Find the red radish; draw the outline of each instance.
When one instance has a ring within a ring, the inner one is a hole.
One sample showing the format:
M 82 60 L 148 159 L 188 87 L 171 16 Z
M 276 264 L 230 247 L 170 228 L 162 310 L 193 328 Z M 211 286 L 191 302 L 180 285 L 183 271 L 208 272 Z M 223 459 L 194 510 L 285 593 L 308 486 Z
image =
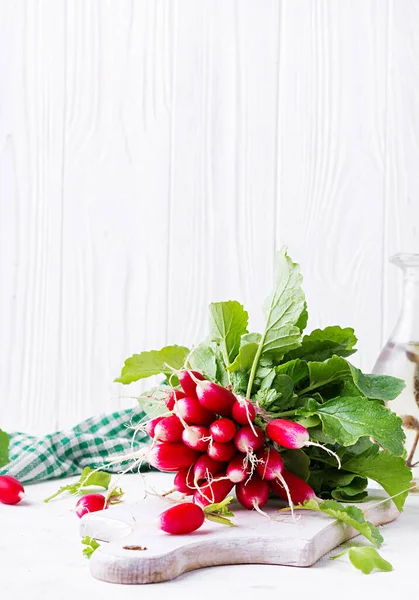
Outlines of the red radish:
M 214 419 L 214 414 L 203 408 L 197 399 L 192 397 L 186 397 L 177 401 L 173 409 L 173 412 L 189 425 L 210 425 Z
M 184 371 L 179 374 L 179 380 L 182 387 L 185 393 L 189 397 L 197 397 L 196 392 L 196 383 L 191 376 L 191 372 L 195 379 L 202 381 L 206 379 L 200 373 L 196 371 Z
M 252 466 L 247 459 L 247 457 L 240 454 L 229 462 L 226 473 L 228 478 L 234 483 L 239 483 L 248 479 L 251 473 L 251 468 Z
M 247 481 L 241 482 L 236 485 L 236 495 L 237 499 L 242 506 L 250 510 L 254 509 L 258 510 L 267 503 L 269 496 L 269 485 L 267 481 L 260 478 L 257 474 L 253 474 L 252 478 Z
M 154 432 L 154 439 L 159 441 L 166 442 L 180 442 L 182 439 L 182 434 L 184 430 L 184 426 L 180 420 L 176 415 L 172 415 L 164 418 L 156 424 Z
M 165 401 L 167 408 L 171 411 L 172 411 L 175 405 L 176 401 L 180 399 L 185 397 L 186 395 L 183 391 L 179 390 L 172 390 L 168 397 L 167 397 Z
M 148 435 L 152 438 L 154 438 L 155 428 L 158 423 L 164 418 L 163 416 L 159 416 L 149 421 L 145 424 L 145 428 Z
M 316 446 L 321 448 L 329 454 L 335 457 L 338 464 L 338 468 L 341 469 L 341 462 L 339 456 L 334 452 L 328 448 L 316 442 L 309 441 L 309 433 L 307 429 L 300 424 L 296 422 L 283 419 L 274 419 L 269 422 L 266 428 L 266 435 L 273 441 L 284 448 L 291 449 L 299 449 L 310 446 Z
M 209 433 L 209 429 L 206 427 L 198 425 L 193 426 L 189 426 L 183 430 L 182 437 L 183 443 L 190 448 L 204 453 L 207 449 L 210 441 Z
M 182 443 L 178 443 L 162 442 L 163 443 L 158 443 L 151 447 L 147 454 L 146 458 L 150 465 L 160 470 L 169 472 L 178 471 L 179 469 L 191 466 L 199 457 L 199 453 L 189 448 Z
M 274 419 L 269 422 L 266 428 L 266 435 L 273 441 L 284 448 L 293 449 L 300 449 L 307 445 L 309 438 L 309 433 L 307 429 L 298 423 L 283 419 Z
M 230 416 L 231 414 L 232 407 L 236 400 L 235 395 L 230 391 L 222 386 L 209 381 L 203 381 L 197 383 L 196 390 L 196 395 L 201 405 L 207 410 L 223 416 Z
M 88 513 L 95 512 L 101 510 L 106 509 L 106 498 L 102 494 L 96 493 L 91 493 L 93 494 L 88 494 L 79 499 L 76 504 L 76 513 L 79 518 Z
M 224 463 L 215 460 L 211 458 L 206 454 L 202 454 L 198 459 L 195 464 L 193 468 L 194 472 L 194 481 L 196 482 L 207 479 L 213 477 L 223 470 L 224 466 Z
M 258 451 L 256 455 L 258 460 L 256 464 L 256 471 L 261 478 L 268 480 L 275 480 L 280 476 L 284 469 L 284 462 L 280 454 L 274 448 L 266 448 Z
M 209 482 L 207 482 L 199 486 L 199 490 L 195 491 L 193 501 L 203 507 L 220 502 L 228 495 L 234 485 L 230 480 L 226 478 L 225 474 L 220 474 L 218 477 Z
M 248 425 L 240 428 L 237 433 L 234 439 L 234 443 L 237 449 L 241 452 L 247 453 L 251 451 L 256 451 L 262 447 L 264 443 L 264 437 L 262 429 L 257 426 L 252 426 Z
M 232 415 L 234 420 L 238 423 L 242 425 L 247 425 L 254 421 L 256 416 L 256 411 L 255 407 L 252 402 L 243 398 L 239 398 L 234 404 L 232 408 Z
M 292 502 L 296 504 L 302 504 L 307 500 L 313 499 L 317 500 L 315 492 L 305 481 L 293 474 L 284 470 L 282 476 L 289 489 L 289 492 Z M 289 502 L 289 499 L 286 490 L 280 481 L 271 481 L 270 486 L 273 493 L 284 501 Z
M 182 493 L 188 495 L 193 495 L 195 488 L 193 480 L 193 467 L 188 467 L 190 468 L 181 469 L 176 475 L 174 479 L 174 485 L 177 490 Z
M 186 502 L 172 507 L 160 514 L 158 518 L 159 528 L 165 532 L 174 535 L 188 534 L 200 528 L 204 522 L 205 518 L 205 514 L 201 507 L 189 502 Z
M 24 488 L 22 484 L 15 478 L 9 475 L 0 476 L 0 502 L 9 505 L 13 505 L 19 503 L 22 499 L 24 495 Z
M 227 418 L 220 418 L 212 423 L 209 430 L 213 440 L 216 442 L 226 443 L 232 440 L 236 433 L 236 427 L 235 423 L 231 420 Z
M 236 453 L 236 449 L 235 445 L 231 442 L 225 443 L 216 442 L 212 442 L 207 449 L 207 453 L 209 457 L 217 461 L 225 462 L 229 461 L 233 458 Z

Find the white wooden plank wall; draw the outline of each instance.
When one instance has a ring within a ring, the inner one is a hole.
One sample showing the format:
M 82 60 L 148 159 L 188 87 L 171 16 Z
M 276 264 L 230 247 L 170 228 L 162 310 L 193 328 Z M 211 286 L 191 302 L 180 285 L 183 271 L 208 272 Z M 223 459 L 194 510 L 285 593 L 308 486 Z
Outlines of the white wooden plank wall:
M 207 304 L 212 300 L 236 298 L 246 303 L 255 329 L 262 323 L 261 304 L 270 287 L 275 249 L 285 242 L 303 269 L 312 327 L 336 323 L 354 326 L 360 339 L 357 364 L 369 370 L 396 317 L 400 296 L 398 272 L 386 263 L 389 255 L 399 250 L 419 251 L 419 11 L 417 0 L 223 0 L 16 0 L 0 0 L 0 428 L 44 432 L 71 425 L 92 414 L 131 404 L 141 386 L 126 388 L 112 383 L 127 355 L 171 343 L 192 344 L 205 336 Z

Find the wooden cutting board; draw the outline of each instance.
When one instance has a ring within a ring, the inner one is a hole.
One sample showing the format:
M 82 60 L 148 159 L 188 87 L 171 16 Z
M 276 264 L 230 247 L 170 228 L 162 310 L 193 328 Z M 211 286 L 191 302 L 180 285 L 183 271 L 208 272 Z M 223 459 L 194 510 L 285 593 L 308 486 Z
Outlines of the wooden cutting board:
M 156 516 L 171 505 L 168 500 L 153 496 L 147 496 L 142 500 L 134 504 L 127 503 L 83 517 L 80 526 L 80 534 L 90 536 L 103 543 L 90 559 L 90 569 L 95 578 L 112 583 L 133 584 L 155 583 L 170 580 L 188 571 L 210 566 L 236 564 L 265 564 L 307 567 L 312 565 L 325 554 L 357 534 L 355 530 L 324 515 L 300 511 L 297 521 L 292 521 L 288 515 L 276 512 L 280 504 L 263 507 L 273 520 L 266 518 L 256 512 L 243 509 L 235 501 L 233 507 L 237 527 L 231 528 L 206 521 L 198 531 L 184 536 L 171 536 L 157 529 Z M 371 489 L 371 498 L 360 506 L 368 519 L 377 526 L 393 521 L 399 513 L 392 501 L 377 503 L 387 497 L 383 492 Z

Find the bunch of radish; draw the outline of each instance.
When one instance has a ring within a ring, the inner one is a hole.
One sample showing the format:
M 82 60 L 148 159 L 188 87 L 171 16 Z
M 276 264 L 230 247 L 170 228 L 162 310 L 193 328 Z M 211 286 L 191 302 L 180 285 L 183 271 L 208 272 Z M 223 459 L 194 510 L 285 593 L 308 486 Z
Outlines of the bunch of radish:
M 275 418 L 263 429 L 254 422 L 257 418 L 257 407 L 253 402 L 237 396 L 228 389 L 205 379 L 201 374 L 195 371 L 184 371 L 178 376 L 182 389 L 172 389 L 166 400 L 166 405 L 171 415 L 150 420 L 145 427 L 153 441 L 146 458 L 150 464 L 161 471 L 175 472 L 174 489 L 191 498 L 193 503 L 203 508 L 221 501 L 228 496 L 235 485 L 237 499 L 243 507 L 260 511 L 267 502 L 271 493 L 287 501 L 290 506 L 315 497 L 314 491 L 306 482 L 294 475 L 285 471 L 280 449 L 299 449 L 310 444 L 308 431 L 298 423 Z M 186 508 L 182 511 L 194 510 Z

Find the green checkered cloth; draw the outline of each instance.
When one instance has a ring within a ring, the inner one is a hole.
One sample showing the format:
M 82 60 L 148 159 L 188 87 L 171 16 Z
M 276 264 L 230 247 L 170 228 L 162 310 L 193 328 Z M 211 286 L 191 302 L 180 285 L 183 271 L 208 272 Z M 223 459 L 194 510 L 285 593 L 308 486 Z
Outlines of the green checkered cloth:
M 109 414 L 90 418 L 71 429 L 57 432 L 40 437 L 33 436 L 17 432 L 9 434 L 10 439 L 9 452 L 10 462 L 0 470 L 0 475 L 10 474 L 23 482 L 32 482 L 56 478 L 67 477 L 80 474 L 84 467 L 99 468 L 111 472 L 121 472 L 121 464 L 107 465 L 108 461 L 114 456 L 118 456 L 145 447 L 150 440 L 144 431 L 139 430 L 134 434 L 133 427 L 139 423 L 142 419 L 147 420 L 145 413 L 140 410 L 127 409 Z

